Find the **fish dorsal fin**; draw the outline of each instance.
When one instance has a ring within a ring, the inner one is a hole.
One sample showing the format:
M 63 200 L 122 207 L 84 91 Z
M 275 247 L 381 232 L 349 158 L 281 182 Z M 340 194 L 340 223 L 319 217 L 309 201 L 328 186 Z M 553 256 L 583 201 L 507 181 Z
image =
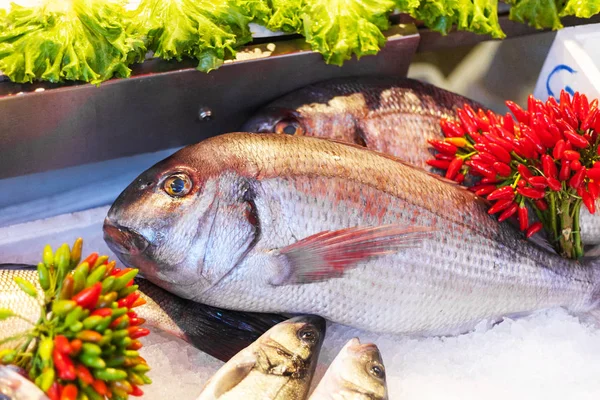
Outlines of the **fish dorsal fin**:
M 345 271 L 354 267 L 360 262 L 371 257 L 392 254 L 403 248 L 416 247 L 435 230 L 431 228 L 423 227 L 409 227 L 397 225 L 385 225 L 373 227 L 355 227 L 332 231 L 326 231 L 315 234 L 283 248 L 275 251 L 276 255 L 283 258 L 282 269 L 269 280 L 272 285 L 283 285 L 315 282 L 341 276 Z

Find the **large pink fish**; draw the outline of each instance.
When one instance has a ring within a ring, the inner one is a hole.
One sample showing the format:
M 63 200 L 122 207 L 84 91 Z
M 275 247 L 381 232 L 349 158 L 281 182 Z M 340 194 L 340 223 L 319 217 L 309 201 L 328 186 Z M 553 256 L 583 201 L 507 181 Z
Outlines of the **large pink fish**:
M 149 280 L 183 297 L 219 307 L 250 311 L 317 314 L 336 322 L 378 332 L 440 334 L 456 333 L 473 328 L 479 321 L 559 306 L 575 312 L 592 310 L 600 300 L 600 269 L 596 266 L 585 266 L 550 253 L 525 240 L 510 224 L 499 224 L 486 213 L 487 207 L 465 189 L 386 156 L 359 147 L 316 138 L 272 134 L 258 135 L 237 133 L 216 137 L 183 149 L 142 174 L 119 197 L 110 210 L 104 226 L 107 242 L 125 263 L 137 266 Z

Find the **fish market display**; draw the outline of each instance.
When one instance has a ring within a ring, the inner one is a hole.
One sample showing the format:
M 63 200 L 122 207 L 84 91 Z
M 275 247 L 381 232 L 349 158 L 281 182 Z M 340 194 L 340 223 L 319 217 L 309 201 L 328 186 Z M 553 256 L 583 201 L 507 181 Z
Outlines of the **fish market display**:
M 590 311 L 600 300 L 600 271 L 597 265 L 583 265 L 552 254 L 530 242 L 524 241 L 514 227 L 498 223 L 487 214 L 487 207 L 470 192 L 390 157 L 355 146 L 314 138 L 272 134 L 258 135 L 238 133 L 216 137 L 183 149 L 141 174 L 115 201 L 103 226 L 108 244 L 126 264 L 135 265 L 152 282 L 182 297 L 221 307 L 249 311 L 317 314 L 335 322 L 378 332 L 421 334 L 452 334 L 472 329 L 479 321 L 561 306 L 573 312 Z
M 379 349 L 373 344 L 361 344 L 358 338 L 353 338 L 345 345 L 329 367 L 319 384 L 309 398 L 309 400 L 383 400 L 388 398 L 387 393 L 385 370 Z
M 458 120 L 457 111 L 467 104 L 472 108 L 486 110 L 483 106 L 466 98 L 425 83 L 409 79 L 375 78 L 370 77 L 338 79 L 314 84 L 288 94 L 264 107 L 242 127 L 242 131 L 255 132 L 273 132 L 283 134 L 306 136 L 315 136 L 357 144 L 373 150 L 389 154 L 420 168 L 444 176 L 449 163 L 445 159 L 433 160 L 433 148 L 428 141 L 445 139 L 440 125 L 441 119 Z M 585 208 L 580 215 L 580 227 L 582 242 L 588 245 L 600 245 L 600 218 L 591 214 Z M 476 180 L 469 174 L 464 183 L 470 187 Z M 446 163 L 445 168 L 434 167 L 435 163 Z
M 428 139 L 444 139 L 439 125 L 441 118 L 457 119 L 456 111 L 466 103 L 477 109 L 483 106 L 462 96 L 416 80 L 379 77 L 360 77 L 336 79 L 314 84 L 288 94 L 264 107 L 240 129 L 246 132 L 273 132 L 283 134 L 321 137 L 358 144 L 373 150 L 393 155 L 411 164 L 429 171 L 435 171 L 427 162 L 432 156 Z
M 173 295 L 143 279 L 135 279 L 147 304 L 136 309 L 139 317 L 145 319 L 147 324 L 171 333 L 189 342 L 210 355 L 221 360 L 226 360 L 251 343 L 272 326 L 286 318 L 270 314 L 255 314 L 223 310 L 192 302 Z M 20 290 L 14 280 L 15 276 L 32 281 L 36 281 L 37 273 L 35 267 L 19 265 L 0 265 L 0 305 L 17 312 L 33 322 L 39 315 L 39 305 L 35 300 Z M 23 331 L 29 327 L 25 321 L 13 318 L 0 322 L 0 340 Z
M 48 397 L 33 383 L 20 374 L 16 368 L 0 365 L 0 399 L 5 400 L 48 400 Z
M 207 383 L 198 400 L 226 399 L 269 400 L 300 400 L 305 398 L 308 392 L 326 330 L 325 320 L 317 316 L 299 316 L 275 325 L 255 342 L 237 354 L 218 371 Z

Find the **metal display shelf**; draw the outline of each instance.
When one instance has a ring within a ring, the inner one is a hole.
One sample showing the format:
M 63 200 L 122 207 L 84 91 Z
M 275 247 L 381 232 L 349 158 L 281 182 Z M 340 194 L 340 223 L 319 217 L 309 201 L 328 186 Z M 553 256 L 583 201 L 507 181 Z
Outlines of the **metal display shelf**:
M 207 74 L 196 70 L 193 62 L 170 62 L 151 60 L 136 66 L 131 78 L 110 80 L 97 87 L 89 84 L 52 85 L 47 83 L 17 84 L 8 81 L 0 82 L 0 179 L 166 149 L 197 142 L 208 137 L 238 129 L 258 107 L 279 96 L 312 83 L 332 78 L 365 75 L 404 76 L 418 45 L 419 38 L 415 24 L 397 24 L 386 32 L 387 42 L 379 54 L 347 62 L 341 67 L 324 64 L 321 55 L 312 51 L 303 39 L 284 37 L 262 38 L 262 42 L 248 46 L 238 53 L 238 58 Z

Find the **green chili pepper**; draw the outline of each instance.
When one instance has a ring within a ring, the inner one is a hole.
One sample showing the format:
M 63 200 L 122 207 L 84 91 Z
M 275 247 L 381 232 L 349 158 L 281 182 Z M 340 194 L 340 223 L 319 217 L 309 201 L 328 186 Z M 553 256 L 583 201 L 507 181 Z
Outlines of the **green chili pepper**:
M 113 285 L 115 281 L 115 277 L 113 276 L 109 276 L 102 281 L 102 294 L 105 294 L 111 290 Z
M 63 244 L 56 252 L 54 256 L 54 264 L 58 270 L 58 282 L 62 282 L 62 281 L 69 271 L 70 263 L 70 250 L 68 244 Z
M 77 305 L 75 301 L 71 300 L 55 300 L 52 305 L 52 309 L 53 313 L 62 316 L 69 314 L 69 316 L 71 312 L 76 310 Z
M 82 388 L 83 392 L 87 395 L 89 399 L 94 400 L 103 400 L 105 399 L 104 396 L 99 395 L 91 386 L 82 386 Z
M 10 317 L 15 316 L 15 314 L 12 310 L 5 308 L 0 308 L 0 321 L 4 320 Z
M 113 286 L 113 290 L 118 291 L 119 291 L 125 287 L 129 281 L 131 281 L 137 274 L 139 270 L 138 269 L 134 269 L 132 270 L 127 272 L 118 278 L 117 277 Z
M 45 264 L 40 262 L 37 266 L 37 270 L 40 284 L 43 290 L 48 290 L 50 286 L 50 283 L 49 272 Z
M 92 270 L 92 271 L 89 275 L 86 281 L 86 287 L 89 287 L 100 281 L 104 276 L 105 275 L 107 266 L 105 265 L 100 265 L 100 266 Z
M 129 333 L 127 329 L 122 329 L 113 332 L 113 341 L 116 341 L 121 339 L 127 337 Z
M 125 337 L 112 342 L 114 342 L 116 345 L 124 348 L 128 346 L 132 343 L 132 339 L 129 337 Z
M 54 257 L 52 248 L 49 244 L 44 247 L 43 254 L 43 261 L 46 266 L 46 267 L 50 268 L 50 266 L 54 264 L 53 263 Z
M 94 355 L 86 353 L 82 353 L 79 357 L 79 360 L 86 366 L 91 368 L 100 369 L 106 368 L 106 364 L 104 360 L 100 357 L 98 355 Z
M 99 325 L 104 319 L 103 317 L 97 316 L 89 316 L 84 320 L 82 321 L 85 328 L 86 329 L 93 329 Z
M 119 299 L 122 298 L 123 298 L 136 291 L 139 287 L 139 285 L 131 285 L 133 286 L 126 287 L 120 290 L 118 295 Z
M 109 358 L 106 362 L 107 367 L 118 367 L 124 364 L 125 362 L 125 358 L 123 355 L 120 355 L 116 356 Z
M 150 367 L 146 364 L 141 363 L 136 365 L 131 369 L 136 372 L 140 372 L 144 373 L 150 371 Z
M 14 280 L 23 291 L 32 297 L 36 298 L 37 296 L 37 291 L 34 285 L 30 282 L 20 277 L 14 277 Z
M 16 354 L 16 350 L 10 349 L 3 349 L 5 350 L 0 350 L 0 361 L 1 361 L 6 364 L 11 363 L 15 358 Z
M 55 373 L 54 368 L 46 368 L 42 373 L 38 378 L 39 378 L 39 385 L 38 385 L 43 392 L 47 392 L 54 382 L 55 378 Z
M 135 350 L 126 350 L 124 353 L 126 357 L 137 357 L 139 356 L 139 352 Z
M 105 369 L 98 369 L 93 371 L 94 376 L 96 379 L 100 379 L 106 381 L 111 381 L 122 380 L 127 377 L 127 373 L 123 370 L 111 368 L 107 368 Z
M 75 267 L 79 262 L 81 258 L 83 242 L 82 238 L 77 238 L 72 248 L 70 253 L 71 253 L 70 261 L 71 267 Z
M 110 317 L 104 317 L 96 326 L 95 330 L 99 331 L 100 332 L 104 332 L 109 326 L 112 320 L 113 319 L 109 316 Z
M 69 329 L 73 332 L 78 332 L 82 330 L 83 329 L 83 325 L 82 322 L 78 321 L 73 324 L 69 326 Z
M 52 352 L 54 348 L 54 344 L 52 339 L 48 337 L 43 337 L 40 342 L 39 347 L 38 353 L 40 357 L 43 362 L 46 362 L 50 360 L 52 356 Z
M 136 373 L 134 371 L 128 370 L 127 372 L 128 376 L 128 380 L 132 383 L 139 386 L 139 385 L 143 385 L 145 383 L 143 379 Z
M 112 307 L 113 302 L 114 303 L 118 296 L 116 292 L 113 291 L 100 297 L 96 306 L 96 308 L 105 308 Z
M 65 321 L 65 326 L 70 326 L 81 320 L 83 316 L 83 309 L 81 306 L 77 306 L 66 316 Z M 76 304 L 76 302 L 72 301 L 72 302 Z
M 152 382 L 152 380 L 143 373 L 138 373 L 138 376 L 143 380 L 145 384 L 151 384 Z
M 116 389 L 120 390 L 126 393 L 126 394 L 131 393 L 133 389 L 131 385 L 127 381 L 123 380 L 118 380 L 117 381 L 113 381 L 110 385 L 112 390 Z
M 86 343 L 88 342 L 84 343 L 83 342 L 82 349 L 83 352 L 93 356 L 99 356 L 102 352 L 101 347 L 93 343 Z
M 93 270 L 101 265 L 102 265 L 107 261 L 109 257 L 105 255 L 103 256 L 98 257 L 96 261 L 93 266 L 92 270 Z
M 67 275 L 62 284 L 61 289 L 59 296 L 59 299 L 67 300 L 72 298 L 74 291 L 74 280 L 72 276 L 71 275 Z

